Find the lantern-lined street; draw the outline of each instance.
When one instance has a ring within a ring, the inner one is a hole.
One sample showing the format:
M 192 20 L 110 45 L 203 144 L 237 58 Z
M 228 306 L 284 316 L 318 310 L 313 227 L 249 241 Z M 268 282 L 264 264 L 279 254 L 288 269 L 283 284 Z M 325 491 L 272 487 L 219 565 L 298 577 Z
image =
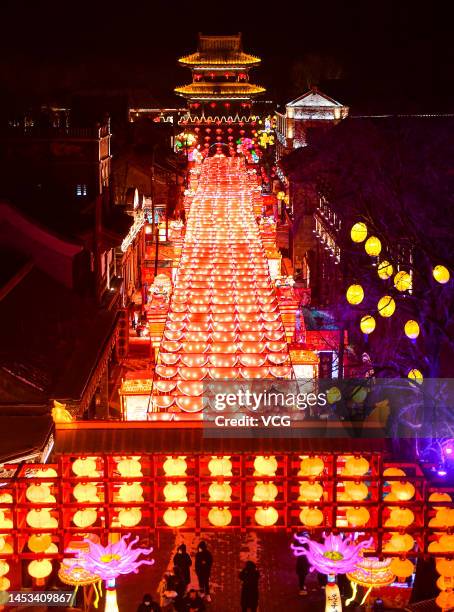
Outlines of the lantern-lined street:
M 0 453 L 0 610 L 43 612 L 57 606 L 70 612 L 280 612 L 283 607 L 308 612 L 454 610 L 454 296 L 453 217 L 454 99 L 447 34 L 423 12 L 390 2 L 360 6 L 298 3 L 244 10 L 204 3 L 184 7 L 159 2 L 85 9 L 82 2 L 65 4 L 65 24 L 52 1 L 24 10 L 6 2 L 0 79 Z

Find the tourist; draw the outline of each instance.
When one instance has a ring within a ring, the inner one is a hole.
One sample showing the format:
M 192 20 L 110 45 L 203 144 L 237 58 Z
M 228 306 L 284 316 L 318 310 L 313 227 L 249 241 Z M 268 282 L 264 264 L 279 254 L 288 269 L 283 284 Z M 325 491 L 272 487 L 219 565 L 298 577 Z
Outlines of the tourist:
M 149 594 L 144 594 L 142 602 L 137 608 L 137 612 L 160 612 L 161 608 L 158 603 L 154 601 L 152 596 Z
M 184 607 L 182 608 L 183 612 L 203 612 L 205 609 L 205 604 L 203 600 L 199 595 L 195 589 L 190 589 L 183 601 Z
M 160 604 L 162 612 L 174 612 L 175 608 L 174 603 L 178 595 L 177 591 L 175 589 L 175 576 L 170 572 L 166 572 L 162 578 L 160 582 L 158 587 L 158 591 L 160 598 Z
M 298 577 L 299 585 L 299 595 L 306 595 L 307 593 L 305 582 L 309 571 L 309 563 L 305 555 L 299 555 L 296 560 L 296 572 Z
M 199 544 L 195 559 L 195 570 L 198 578 L 199 586 L 202 597 L 205 597 L 209 603 L 211 600 L 209 589 L 209 583 L 213 559 L 212 555 L 208 550 L 206 542 L 202 541 Z
M 187 552 L 185 544 L 181 544 L 177 549 L 177 551 L 173 558 L 174 568 L 179 570 L 181 578 L 187 588 L 191 580 L 190 577 L 190 568 L 192 564 L 192 561 L 190 556 Z
M 258 584 L 260 576 L 260 573 L 257 568 L 255 563 L 251 561 L 247 561 L 244 567 L 239 574 L 239 577 L 242 582 L 241 597 L 241 608 L 242 612 L 257 612 L 259 596 L 259 591 Z

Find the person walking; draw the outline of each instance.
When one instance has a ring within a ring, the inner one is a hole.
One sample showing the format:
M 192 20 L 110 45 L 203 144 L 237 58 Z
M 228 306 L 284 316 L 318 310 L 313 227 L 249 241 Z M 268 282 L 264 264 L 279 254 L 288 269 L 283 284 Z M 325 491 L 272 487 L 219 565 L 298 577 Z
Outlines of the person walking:
M 191 580 L 190 577 L 190 568 L 192 565 L 192 561 L 190 556 L 187 552 L 186 545 L 182 543 L 177 549 L 177 551 L 173 558 L 174 568 L 178 568 L 180 576 L 185 585 L 186 589 L 189 584 Z
M 300 555 L 302 556 L 297 557 L 296 564 L 296 572 L 298 577 L 299 585 L 299 595 L 306 595 L 307 593 L 306 587 L 305 583 L 307 575 L 309 571 L 310 567 L 309 563 L 305 555 Z
M 205 541 L 201 541 L 199 544 L 195 559 L 195 569 L 199 584 L 199 587 L 202 597 L 205 597 L 207 602 L 211 602 L 209 583 L 213 561 L 212 555 L 208 549 Z
M 247 561 L 244 567 L 239 574 L 239 577 L 242 582 L 241 597 L 241 608 L 242 612 L 257 612 L 259 596 L 259 589 L 258 585 L 260 576 L 260 573 L 255 563 L 251 561 Z
M 153 597 L 149 594 L 144 594 L 142 602 L 137 608 L 137 612 L 161 612 L 161 608 L 158 603 L 154 601 Z

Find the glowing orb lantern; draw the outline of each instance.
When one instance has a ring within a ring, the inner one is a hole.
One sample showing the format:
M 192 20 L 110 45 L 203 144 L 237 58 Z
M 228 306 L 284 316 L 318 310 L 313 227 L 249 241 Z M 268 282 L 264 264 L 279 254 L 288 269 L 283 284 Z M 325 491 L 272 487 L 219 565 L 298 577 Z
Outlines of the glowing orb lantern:
M 396 305 L 394 299 L 388 295 L 384 295 L 378 302 L 377 307 L 379 315 L 385 318 L 391 317 L 395 313 Z
M 398 271 L 394 278 L 394 286 L 398 291 L 403 292 L 412 289 L 412 277 L 408 272 L 404 271 Z
M 299 494 L 298 501 L 302 501 L 311 502 L 319 501 L 323 495 L 323 487 L 317 482 L 301 482 L 299 489 Z
M 340 389 L 337 387 L 332 387 L 327 390 L 326 394 L 327 400 L 329 404 L 334 404 L 342 399 L 342 395 Z
M 187 519 L 187 514 L 186 510 L 182 507 L 177 508 L 169 508 L 164 512 L 163 519 L 166 524 L 171 527 L 177 528 L 183 526 Z
M 99 502 L 99 498 L 97 492 L 97 486 L 93 483 L 79 483 L 74 487 L 73 494 L 76 500 L 81 503 L 86 503 Z
M 323 512 L 317 508 L 303 507 L 300 512 L 299 517 L 302 524 L 309 527 L 316 527 L 323 523 L 324 517 Z
M 359 482 L 345 481 L 343 484 L 345 492 L 349 499 L 359 502 L 367 498 L 369 492 L 368 487 L 365 483 Z
M 420 333 L 420 329 L 419 325 L 416 321 L 412 320 L 408 320 L 405 324 L 404 329 L 405 334 L 408 338 L 412 339 L 416 339 L 418 337 Z
M 232 488 L 228 482 L 222 482 L 220 483 L 212 483 L 209 487 L 208 494 L 209 492 L 209 501 L 222 502 L 231 501 Z
M 391 492 L 395 497 L 398 501 L 407 501 L 411 500 L 414 496 L 416 491 L 414 485 L 408 481 L 404 482 L 391 482 Z
M 8 563 L 4 560 L 0 560 L 0 577 L 2 577 L 8 574 L 10 567 Z
M 184 456 L 174 457 L 169 456 L 164 463 L 163 466 L 164 471 L 167 476 L 185 476 L 187 468 L 187 463 Z
M 38 560 L 34 560 L 29 563 L 28 567 L 28 571 L 29 575 L 38 580 L 42 580 L 50 575 L 52 571 L 52 563 L 47 559 L 40 559 Z
M 378 275 L 380 279 L 385 280 L 386 280 L 392 276 L 393 272 L 393 267 L 391 263 L 385 260 L 383 260 L 383 261 L 379 263 L 377 270 Z
M 299 476 L 316 477 L 320 475 L 323 471 L 325 466 L 323 460 L 319 457 L 316 456 L 312 457 L 307 457 L 299 456 L 302 460 L 300 464 L 300 469 L 298 473 Z M 340 395 L 340 390 L 338 394 Z
M 46 530 L 47 529 L 52 529 L 58 527 L 58 521 L 53 517 L 48 509 L 32 509 L 27 513 L 26 517 L 26 521 L 29 526 L 33 528 Z
M 278 521 L 279 515 L 277 510 L 273 507 L 269 506 L 270 507 L 260 507 L 256 509 L 255 516 L 255 520 L 257 524 L 266 527 L 274 525 Z
M 225 477 L 232 476 L 232 463 L 229 456 L 225 456 L 221 457 L 213 456 L 211 460 L 209 461 L 208 466 L 211 475 L 217 477 Z
M 99 475 L 96 469 L 96 461 L 92 458 L 87 458 L 83 457 L 78 459 L 73 462 L 72 469 L 75 475 L 79 477 L 85 477 L 89 478 L 96 477 Z
M 276 498 L 278 494 L 278 490 L 275 484 L 271 482 L 258 482 L 255 486 L 254 490 L 253 501 L 256 502 L 268 502 L 272 501 Z
M 370 315 L 365 315 L 361 318 L 360 323 L 360 328 L 362 332 L 363 333 L 368 335 L 374 331 L 376 326 L 376 322 L 374 317 Z
M 8 591 L 10 587 L 10 581 L 7 577 L 3 576 L 4 577 L 0 577 L 0 592 Z
M 353 284 L 348 287 L 346 294 L 346 298 L 349 304 L 354 305 L 360 304 L 364 298 L 364 291 L 361 285 L 357 284 Z
M 397 527 L 404 528 L 409 526 L 415 521 L 414 513 L 408 508 L 395 507 L 391 509 L 389 518 L 386 520 L 385 525 L 387 527 Z
M 370 256 L 378 257 L 382 249 L 381 241 L 380 241 L 378 237 L 374 236 L 370 236 L 367 240 L 365 244 L 365 249 L 366 253 Z
M 442 265 L 438 265 L 434 267 L 433 272 L 433 276 L 436 281 L 441 284 L 445 284 L 449 282 L 450 278 L 450 273 L 448 269 L 444 266 Z
M 265 476 L 274 476 L 277 470 L 278 465 L 276 460 L 274 456 L 257 456 L 254 461 L 254 467 L 255 471 L 254 475 Z
M 91 508 L 85 508 L 75 512 L 72 520 L 76 526 L 81 528 L 85 528 L 89 527 L 95 523 L 98 517 L 96 509 Z
M 390 565 L 390 570 L 402 581 L 404 580 L 413 574 L 415 570 L 415 566 L 409 559 L 393 558 Z
M 34 534 L 29 537 L 27 545 L 29 549 L 33 552 L 37 553 L 41 553 L 47 550 L 51 546 L 52 542 L 52 537 L 48 534 Z
M 211 508 L 208 514 L 208 519 L 211 524 L 217 527 L 224 527 L 230 524 L 232 520 L 232 514 L 228 508 L 223 508 L 215 507 Z
M 385 544 L 384 549 L 387 552 L 401 552 L 401 553 L 410 551 L 413 549 L 415 542 L 414 538 L 410 534 L 394 532 L 391 536 L 390 540 Z
M 188 501 L 187 494 L 187 488 L 185 484 L 181 482 L 175 483 L 169 483 L 165 486 L 163 491 L 166 502 L 184 502 Z
M 40 503 L 55 503 L 56 499 L 51 493 L 50 487 L 46 484 L 37 483 L 31 485 L 27 487 L 26 494 L 27 499 L 33 503 L 39 504 Z
M 130 502 L 140 502 L 144 501 L 143 496 L 143 487 L 137 482 L 130 482 L 132 483 L 127 483 L 120 486 L 118 494 L 119 499 L 125 503 Z
M 369 462 L 363 457 L 359 457 L 351 456 L 346 459 L 343 474 L 350 476 L 362 476 L 366 474 L 369 470 Z
M 422 383 L 424 378 L 423 375 L 419 369 L 413 368 L 408 373 L 408 378 L 414 382 L 420 384 Z
M 135 508 L 121 509 L 118 514 L 118 521 L 122 527 L 131 527 L 135 526 L 139 524 L 142 518 L 142 513 L 139 508 L 133 507 Z
M 357 243 L 361 243 L 366 239 L 368 232 L 366 224 L 362 222 L 358 222 L 353 225 L 350 232 L 351 238 L 353 242 Z
M 365 526 L 368 522 L 370 518 L 370 514 L 366 507 L 359 507 L 355 508 L 353 507 L 351 508 L 347 508 L 346 513 L 346 519 L 350 526 L 355 527 L 361 527 Z
M 128 459 L 124 459 L 120 461 L 117 466 L 119 472 L 123 477 L 128 478 L 138 477 L 142 476 L 142 472 L 140 460 L 135 458 Z

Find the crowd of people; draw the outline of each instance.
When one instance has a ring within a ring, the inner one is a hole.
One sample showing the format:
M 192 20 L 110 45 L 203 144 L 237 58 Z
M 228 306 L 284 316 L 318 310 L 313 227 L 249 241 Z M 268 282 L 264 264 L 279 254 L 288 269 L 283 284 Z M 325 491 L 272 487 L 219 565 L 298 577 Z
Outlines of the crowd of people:
M 194 568 L 198 582 L 198 589 L 190 588 L 191 580 L 191 569 L 193 561 L 184 544 L 179 545 L 173 559 L 173 570 L 165 573 L 161 580 L 158 589 L 160 602 L 158 604 L 150 594 L 145 595 L 136 612 L 204 612 L 207 604 L 211 603 L 210 586 L 210 580 L 213 561 L 213 557 L 205 541 L 201 541 L 198 546 L 194 561 Z M 238 576 L 241 582 L 241 597 L 240 602 L 241 612 L 257 612 L 259 596 L 259 582 L 260 574 L 254 562 L 248 560 Z

